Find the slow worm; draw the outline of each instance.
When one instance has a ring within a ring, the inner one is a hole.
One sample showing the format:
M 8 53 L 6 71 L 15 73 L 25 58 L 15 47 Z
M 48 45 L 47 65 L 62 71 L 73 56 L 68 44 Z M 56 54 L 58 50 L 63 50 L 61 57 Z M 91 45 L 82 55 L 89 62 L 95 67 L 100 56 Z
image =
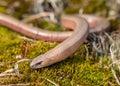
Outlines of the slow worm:
M 41 39 L 47 41 L 55 41 L 62 42 L 57 46 L 49 51 L 42 55 L 37 56 L 39 57 L 34 58 L 30 64 L 30 67 L 34 69 L 45 67 L 53 64 L 57 62 L 59 62 L 65 59 L 69 56 L 74 52 L 75 52 L 80 45 L 85 41 L 89 33 L 96 32 L 98 33 L 99 32 L 105 31 L 109 26 L 109 22 L 103 18 L 98 17 L 90 15 L 70 15 L 72 16 L 65 15 L 62 17 L 61 22 L 62 26 L 66 27 L 71 29 L 75 31 L 73 32 L 74 31 L 61 32 L 57 32 L 51 31 L 40 29 L 36 27 L 31 26 L 20 21 L 4 14 L 1 14 L 0 12 L 0 24 L 4 26 L 8 27 L 13 30 L 20 33 L 32 38 L 37 39 Z

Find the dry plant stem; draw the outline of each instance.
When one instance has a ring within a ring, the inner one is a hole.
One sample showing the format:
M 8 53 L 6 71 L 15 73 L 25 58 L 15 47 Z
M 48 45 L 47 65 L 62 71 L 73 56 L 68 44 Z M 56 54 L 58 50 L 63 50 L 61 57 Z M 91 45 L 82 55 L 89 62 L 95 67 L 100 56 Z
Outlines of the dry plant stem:
M 117 46 L 117 50 L 115 47 L 115 50 L 111 50 L 113 49 L 111 48 L 115 46 L 115 43 L 113 43 L 110 47 L 111 58 L 112 62 L 118 61 L 117 60 L 115 53 L 117 52 L 118 48 Z M 120 73 L 120 65 L 118 64 L 116 64 L 119 70 Z
M 0 86 L 27 86 L 31 84 L 29 83 L 24 84 L 18 83 L 20 84 L 13 84 L 1 85 Z M 44 77 L 40 77 L 43 79 L 44 79 L 55 86 L 60 86 L 60 85 L 49 79 Z
M 108 33 L 104 32 L 104 34 L 108 37 L 110 41 L 114 43 L 114 41 L 110 36 Z
M 105 53 L 106 53 L 105 46 L 105 38 L 104 37 L 100 35 L 99 37 L 101 41 L 102 49 L 104 52 Z
M 102 50 L 98 49 L 95 42 L 92 42 L 92 43 L 94 50 L 98 52 L 99 53 L 104 53 Z
M 0 74 L 0 79 L 2 77 L 13 76 L 18 76 L 18 75 L 14 73 L 11 73 L 7 74 Z
M 18 70 L 18 64 L 22 62 L 31 62 L 31 60 L 27 59 L 21 59 L 23 60 L 19 60 L 19 61 L 15 63 L 14 68 L 7 70 L 6 71 L 1 73 L 0 76 L 0 77 L 11 76 L 17 76 L 21 75 Z
M 120 82 L 116 74 L 114 69 L 113 68 L 112 66 L 111 69 L 111 70 L 116 81 L 119 86 L 120 84 Z
M 24 84 L 19 83 L 21 84 L 12 84 L 0 85 L 1 86 L 29 86 L 30 84 L 29 83 L 27 84 L 22 83 Z
M 89 51 L 87 45 L 86 44 L 84 45 L 86 52 L 86 58 L 88 61 Z
M 101 34 L 97 36 L 96 35 L 96 40 L 94 41 L 93 41 L 92 45 L 93 43 L 93 47 L 95 50 L 96 51 L 99 53 L 107 55 L 108 53 L 108 45 L 109 45 L 107 41 L 106 42 L 106 37 L 103 36 L 105 35 L 101 35 Z M 98 39 L 99 40 L 97 40 L 97 39 Z M 99 45 L 99 46 L 98 47 L 98 45 Z
M 118 60 L 117 60 L 113 62 L 110 64 L 109 64 L 108 68 L 109 68 L 116 64 L 120 65 L 120 59 Z
M 32 21 L 36 19 L 38 19 L 42 17 L 45 19 L 44 17 L 49 17 L 52 22 L 54 22 L 54 14 L 49 12 L 40 12 L 42 13 L 35 14 L 25 18 L 26 19 L 24 19 L 21 21 L 26 23 Z M 49 21 L 47 18 L 46 21 Z
M 49 79 L 44 77 L 40 77 L 46 80 L 52 84 L 56 86 L 60 86 L 60 85 Z
M 102 51 L 102 46 L 100 38 L 100 36 L 93 33 L 90 35 L 90 39 L 91 38 L 89 41 L 91 42 L 93 48 L 96 52 L 97 53 L 105 54 L 104 53 L 103 49 Z
M 111 37 L 108 33 L 104 32 L 105 36 L 101 36 L 101 35 L 97 37 L 97 36 L 93 34 L 95 36 L 94 40 L 93 41 L 93 46 L 96 51 L 100 53 L 104 51 L 106 51 L 106 48 L 108 51 L 108 46 L 104 46 L 106 45 L 105 42 L 106 44 L 105 40 L 106 36 L 109 40 L 107 43 L 109 44 L 107 45 L 111 45 L 109 48 L 109 50 L 111 55 L 112 56 L 108 58 L 113 62 L 106 68 L 111 68 L 112 73 L 118 85 L 120 85 L 120 83 L 119 78 L 118 78 L 116 73 L 114 69 L 114 66 L 117 66 L 120 73 L 120 61 L 119 57 L 120 49 L 120 44 L 119 37 L 118 36 L 120 35 L 113 34 L 117 36 L 116 38 L 118 38 L 114 40 L 112 37 L 112 35 Z M 100 47 L 104 50 L 103 51 L 99 50 L 99 48 L 95 45 L 97 45 L 96 41 L 97 42 L 95 39 L 96 38 L 100 39 L 101 42 L 99 43 L 103 46 Z M 110 44 L 109 42 L 110 40 Z
M 22 36 L 18 36 L 18 38 L 22 39 L 33 42 L 36 42 L 36 40 L 26 37 Z
M 120 73 L 120 65 L 118 63 L 119 59 L 117 62 L 117 53 L 115 52 L 119 51 L 120 46 L 118 46 L 119 44 L 119 42 L 114 41 L 107 33 L 107 35 L 112 42 L 111 47 L 110 45 L 110 50 L 111 56 L 112 64 L 110 64 L 111 68 L 111 70 L 116 81 L 119 86 L 120 84 L 120 82 L 118 78 L 116 73 L 115 72 L 114 68 L 113 68 L 115 64 L 118 68 Z M 112 65 L 112 66 L 111 67 L 111 65 Z

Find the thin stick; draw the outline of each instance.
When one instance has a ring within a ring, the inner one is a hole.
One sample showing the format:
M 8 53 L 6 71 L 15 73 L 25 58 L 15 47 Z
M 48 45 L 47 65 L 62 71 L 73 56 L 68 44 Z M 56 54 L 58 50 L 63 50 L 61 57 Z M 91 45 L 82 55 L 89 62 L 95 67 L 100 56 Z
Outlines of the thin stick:
M 110 64 L 109 64 L 108 68 L 109 68 L 115 64 L 118 64 L 119 66 L 120 62 L 119 64 L 120 60 L 120 59 L 118 60 L 117 60 L 113 62 Z
M 84 45 L 86 52 L 86 59 L 88 59 L 89 53 L 87 45 L 86 44 Z
M 60 86 L 60 85 L 47 78 L 43 77 L 40 77 L 46 80 L 52 84 L 56 86 Z
M 111 36 L 110 38 L 110 35 L 108 33 L 104 32 L 105 35 L 109 38 L 111 42 L 115 42 L 114 41 L 112 38 Z
M 114 77 L 118 85 L 120 85 L 120 82 L 112 66 L 111 69 L 111 70 Z
M 14 73 L 12 74 L 0 74 L 0 77 L 12 76 L 16 76 L 18 75 Z
M 43 12 L 33 15 L 30 16 L 22 20 L 22 22 L 26 22 L 24 23 L 29 22 L 33 20 L 43 17 L 50 17 L 50 20 L 54 22 L 54 14 L 49 12 Z M 47 19 L 46 21 L 48 21 Z
M 25 84 L 21 84 L 23 83 L 19 84 L 12 84 L 0 85 L 1 86 L 26 86 L 31 85 L 29 83 Z

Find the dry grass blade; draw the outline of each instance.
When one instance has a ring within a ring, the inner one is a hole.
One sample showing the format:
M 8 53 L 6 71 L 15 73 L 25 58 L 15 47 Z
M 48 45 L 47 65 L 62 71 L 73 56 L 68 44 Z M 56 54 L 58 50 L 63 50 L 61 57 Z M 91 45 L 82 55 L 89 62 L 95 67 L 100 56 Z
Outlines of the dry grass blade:
M 1 86 L 29 86 L 31 84 L 27 83 L 29 84 L 12 84 L 0 85 Z
M 111 70 L 116 81 L 119 86 L 120 84 L 120 82 L 116 74 L 114 69 L 113 68 L 112 66 L 111 69 Z
M 49 79 L 44 77 L 41 77 L 41 78 L 46 80 L 52 84 L 56 86 L 60 86 L 60 85 Z

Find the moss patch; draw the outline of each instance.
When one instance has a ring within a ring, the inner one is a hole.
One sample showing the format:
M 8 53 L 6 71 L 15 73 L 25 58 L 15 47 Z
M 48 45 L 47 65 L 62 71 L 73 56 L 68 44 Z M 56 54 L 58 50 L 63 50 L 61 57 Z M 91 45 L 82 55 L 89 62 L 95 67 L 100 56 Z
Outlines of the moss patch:
M 44 81 L 46 80 L 40 77 L 44 77 L 54 81 L 62 86 L 69 86 L 84 85 L 82 86 L 91 85 L 99 85 L 104 86 L 108 85 L 109 81 L 112 77 L 111 72 L 107 71 L 103 71 L 105 70 L 103 68 L 99 68 L 98 62 L 89 61 L 85 60 L 85 51 L 84 46 L 81 46 L 78 50 L 67 59 L 66 60 L 55 64 L 49 67 L 36 70 L 34 70 L 29 67 L 29 63 L 21 63 L 19 66 L 20 73 L 24 75 L 17 77 L 12 77 L 4 79 L 0 81 L 0 84 L 8 84 L 25 83 L 29 83 L 29 85 L 34 85 L 39 86 L 37 85 L 44 86 L 52 86 L 50 82 Z M 23 55 L 23 54 L 25 47 L 29 48 L 29 50 L 25 58 L 30 58 L 30 59 L 34 58 L 40 54 L 43 54 L 57 45 L 59 43 L 53 42 L 55 43 L 51 43 L 42 41 L 36 41 L 35 43 L 25 40 L 19 38 L 20 35 L 18 33 L 14 32 L 9 29 L 5 27 L 0 27 L 0 46 L 1 44 L 0 49 L 0 72 L 4 72 L 4 71 L 13 67 L 14 65 L 19 59 L 15 59 L 16 56 L 19 55 Z

